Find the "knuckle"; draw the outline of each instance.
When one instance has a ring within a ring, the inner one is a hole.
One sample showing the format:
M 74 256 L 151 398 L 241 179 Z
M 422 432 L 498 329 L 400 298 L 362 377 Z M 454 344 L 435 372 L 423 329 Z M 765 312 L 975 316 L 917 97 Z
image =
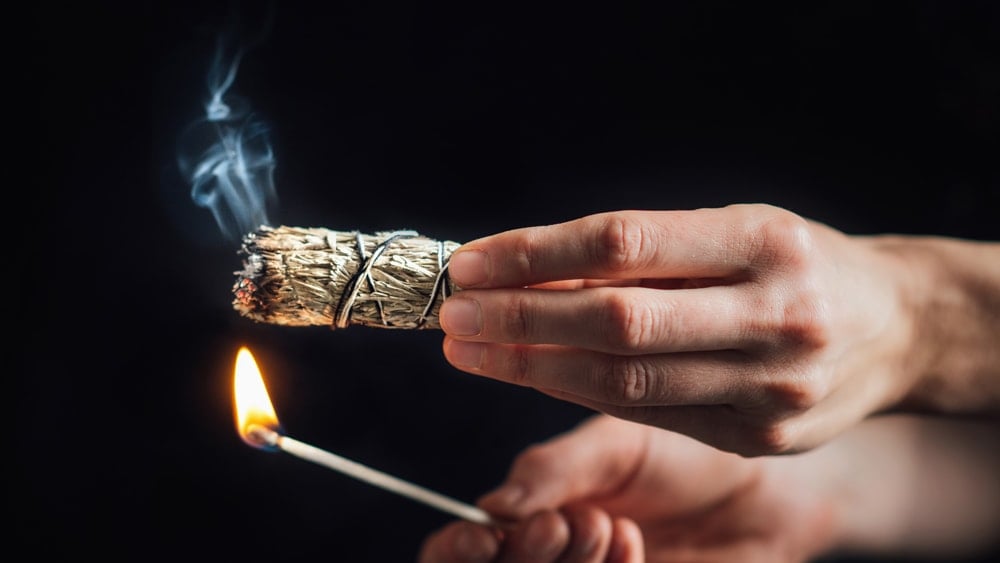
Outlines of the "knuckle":
M 784 341 L 798 344 L 811 349 L 818 349 L 827 345 L 831 339 L 832 323 L 831 307 L 826 299 L 816 291 L 807 289 L 800 292 L 782 308 L 780 334 Z
M 519 276 L 525 279 L 534 279 L 534 273 L 537 268 L 537 257 L 539 254 L 539 238 L 535 230 L 526 230 L 522 236 L 517 238 L 510 253 L 511 261 L 511 265 L 514 266 Z
M 821 283 L 809 275 L 798 275 L 775 284 L 761 284 L 756 292 L 750 307 L 754 313 L 747 317 L 743 329 L 745 333 L 762 335 L 767 340 L 780 345 L 795 345 L 809 349 L 817 349 L 825 347 L 831 340 L 835 327 L 834 307 L 831 303 L 829 296 L 820 289 Z
M 551 456 L 549 454 L 549 449 L 546 444 L 540 443 L 530 445 L 519 454 L 512 465 L 513 472 L 523 475 L 542 475 L 546 473 L 549 466 L 552 462 Z
M 515 341 L 524 341 L 530 334 L 532 322 L 531 317 L 531 307 L 528 299 L 524 296 L 520 296 L 513 299 L 511 303 L 505 308 L 502 316 L 503 322 L 502 330 L 506 336 Z
M 814 351 L 827 347 L 832 340 L 835 328 L 834 308 L 829 297 L 819 289 L 819 283 L 809 276 L 795 276 L 779 284 L 761 286 L 751 307 L 755 314 L 747 316 L 742 332 L 748 335 L 758 335 L 775 345 L 785 349 L 791 347 L 806 351 Z
M 780 421 L 760 427 L 751 432 L 749 436 L 750 445 L 750 451 L 760 455 L 771 455 L 788 453 L 794 450 L 795 444 L 795 434 L 792 423 L 785 421 Z
M 804 413 L 814 407 L 818 404 L 818 400 L 814 391 L 801 385 L 792 385 L 782 386 L 772 392 L 774 396 L 773 401 L 778 407 L 779 411 L 794 415 L 798 415 Z
M 802 415 L 827 399 L 833 388 L 833 382 L 829 370 L 814 362 L 793 360 L 792 366 L 779 367 L 766 361 L 761 361 L 755 370 L 763 376 L 751 378 L 745 382 L 741 390 L 746 400 L 740 403 L 740 410 L 749 415 L 755 420 L 769 423 Z
M 823 378 L 816 376 L 804 376 L 796 379 L 770 383 L 767 391 L 770 404 L 777 408 L 778 412 L 794 415 L 804 413 L 819 404 L 828 395 L 828 384 Z
M 633 270 L 640 265 L 649 238 L 646 234 L 644 225 L 626 214 L 616 213 L 607 216 L 597 230 L 597 235 L 594 242 L 593 257 L 595 263 L 602 265 L 611 272 L 625 272 Z
M 760 224 L 758 234 L 759 245 L 757 259 L 762 265 L 770 267 L 781 266 L 797 269 L 805 267 L 814 255 L 815 242 L 807 221 L 802 217 L 789 211 L 775 210 Z
M 609 292 L 605 302 L 605 313 L 607 332 L 606 336 L 607 342 L 612 348 L 628 350 L 642 350 L 656 339 L 657 315 L 648 302 L 633 299 L 622 293 Z
M 513 346 L 508 349 L 504 359 L 504 365 L 503 370 L 508 376 L 510 381 L 515 384 L 525 386 L 530 386 L 532 382 L 532 371 L 531 358 L 527 348 L 523 346 Z
M 655 374 L 648 362 L 638 357 L 623 356 L 614 358 L 612 365 L 612 373 L 609 379 L 608 400 L 614 404 L 622 405 L 641 404 L 649 400 L 654 394 L 654 386 Z

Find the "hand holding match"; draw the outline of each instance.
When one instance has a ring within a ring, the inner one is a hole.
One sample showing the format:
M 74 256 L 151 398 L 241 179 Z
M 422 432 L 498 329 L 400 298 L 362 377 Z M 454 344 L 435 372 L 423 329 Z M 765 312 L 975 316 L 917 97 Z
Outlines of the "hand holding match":
M 280 425 L 256 362 L 248 349 L 244 347 L 238 351 L 234 373 L 234 395 L 237 430 L 244 442 L 256 448 L 273 451 L 279 450 L 398 494 L 477 524 L 502 527 L 489 514 L 478 508 L 343 457 L 289 437 L 280 432 Z

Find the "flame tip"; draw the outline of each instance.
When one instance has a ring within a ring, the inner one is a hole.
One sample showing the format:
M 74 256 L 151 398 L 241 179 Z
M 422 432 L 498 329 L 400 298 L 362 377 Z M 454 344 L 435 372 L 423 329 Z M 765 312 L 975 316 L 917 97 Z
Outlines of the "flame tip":
M 243 440 L 251 446 L 264 448 L 273 447 L 272 442 L 274 438 L 266 432 L 277 433 L 276 429 L 281 428 L 259 369 L 247 346 L 241 346 L 238 350 L 234 369 L 233 386 L 235 409 L 235 420 L 237 431 Z

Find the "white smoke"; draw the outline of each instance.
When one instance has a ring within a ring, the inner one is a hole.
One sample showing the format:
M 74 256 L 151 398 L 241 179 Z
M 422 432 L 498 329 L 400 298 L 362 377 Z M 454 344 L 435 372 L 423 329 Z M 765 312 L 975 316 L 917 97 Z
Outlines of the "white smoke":
M 231 93 L 244 52 L 244 46 L 231 47 L 223 35 L 219 40 L 207 74 L 207 96 L 204 106 L 204 116 L 191 123 L 181 134 L 178 155 L 180 171 L 191 187 L 191 198 L 196 205 L 210 210 L 222 234 L 231 241 L 238 241 L 247 233 L 269 223 L 268 212 L 277 199 L 274 181 L 275 157 L 270 143 L 268 127 L 250 108 L 246 100 Z

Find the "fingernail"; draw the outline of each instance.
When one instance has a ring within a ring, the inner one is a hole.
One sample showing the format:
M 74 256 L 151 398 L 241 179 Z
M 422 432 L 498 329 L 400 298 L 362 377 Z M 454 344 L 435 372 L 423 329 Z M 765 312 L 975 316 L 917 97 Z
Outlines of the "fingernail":
M 472 287 L 486 282 L 489 278 L 489 263 L 487 254 L 480 250 L 463 250 L 453 254 L 449 260 L 448 269 L 449 275 L 456 284 L 462 287 Z
M 481 313 L 479 303 L 472 299 L 456 298 L 445 299 L 441 307 L 439 315 L 442 328 L 448 334 L 459 336 L 475 336 L 481 332 Z
M 482 343 L 459 341 L 451 341 L 448 347 L 447 357 L 450 362 L 457 367 L 477 369 L 481 367 L 482 354 L 484 346 Z

